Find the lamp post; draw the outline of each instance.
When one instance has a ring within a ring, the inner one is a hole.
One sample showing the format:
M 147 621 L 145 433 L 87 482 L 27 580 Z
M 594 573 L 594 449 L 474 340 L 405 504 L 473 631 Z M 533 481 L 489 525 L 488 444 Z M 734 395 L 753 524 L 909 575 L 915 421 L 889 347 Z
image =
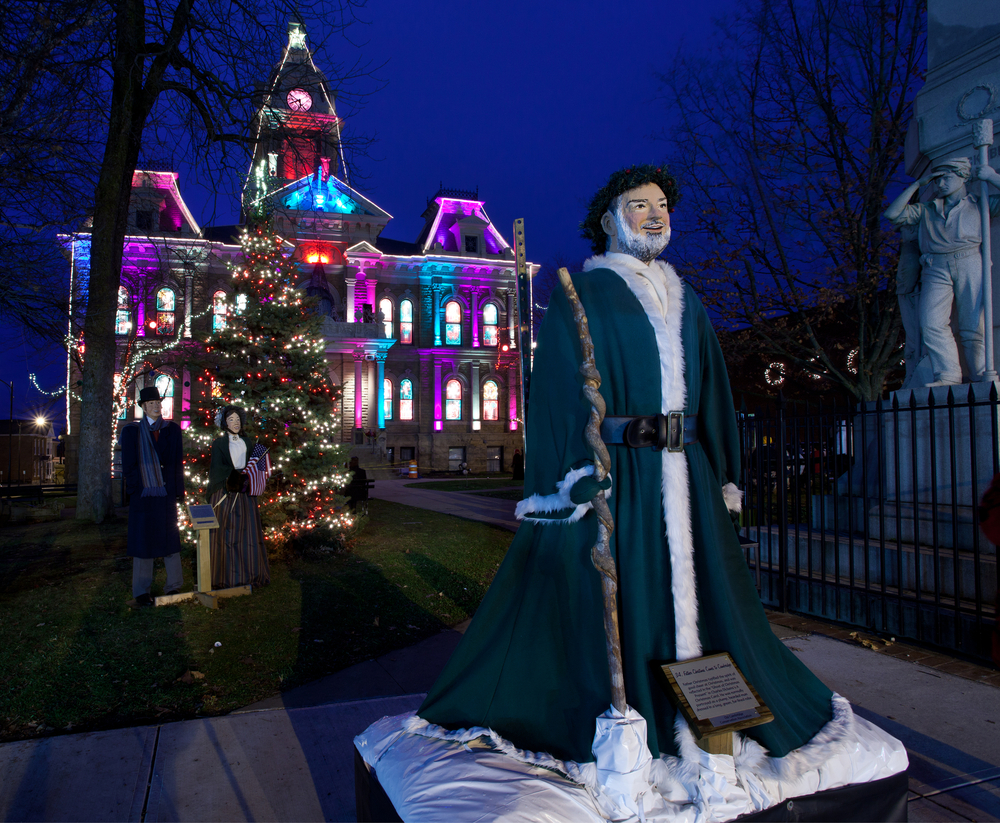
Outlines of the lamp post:
M 39 481 L 39 485 L 44 484 L 46 475 L 45 466 L 45 458 L 48 446 L 43 453 L 42 445 L 48 443 L 48 439 L 45 436 L 45 428 L 48 422 L 46 418 L 38 414 L 34 420 L 36 431 L 42 435 L 38 442 L 38 454 L 35 458 L 33 468 L 33 481 L 36 470 Z M 33 448 L 33 455 L 36 453 Z
M 10 393 L 9 421 L 8 428 L 8 456 L 7 479 L 7 490 L 8 502 L 11 498 L 11 477 L 12 438 L 13 420 L 13 387 L 12 382 L 8 382 L 0 379 L 0 382 L 9 387 Z

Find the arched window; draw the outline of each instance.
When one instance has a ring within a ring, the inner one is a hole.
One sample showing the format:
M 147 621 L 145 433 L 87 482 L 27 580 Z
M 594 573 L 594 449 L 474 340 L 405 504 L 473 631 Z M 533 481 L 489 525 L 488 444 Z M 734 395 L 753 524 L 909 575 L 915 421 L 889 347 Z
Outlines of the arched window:
M 236 297 L 235 314 L 242 315 L 246 310 L 248 303 L 248 298 L 246 294 L 238 294 Z
M 224 291 L 220 290 L 213 295 L 212 314 L 213 318 L 212 323 L 212 328 L 213 332 L 220 332 L 226 328 L 228 311 L 227 296 Z
M 174 334 L 175 301 L 175 296 L 173 290 L 166 288 L 160 288 L 156 294 L 156 335 L 170 335 Z
M 115 333 L 118 335 L 128 335 L 132 328 L 132 320 L 129 293 L 125 287 L 119 287 L 118 296 Z
M 388 298 L 383 298 L 379 303 L 379 310 L 382 314 L 385 334 L 386 339 L 393 337 L 393 302 Z
M 458 380 L 452 379 L 447 382 L 446 387 L 446 397 L 445 420 L 461 420 L 462 416 L 462 385 Z
M 400 336 L 400 343 L 409 345 L 413 343 L 413 312 L 412 301 L 405 299 L 400 302 L 399 308 Z
M 391 379 L 385 378 L 383 382 L 383 415 L 385 420 L 391 420 L 393 415 L 393 391 Z
M 413 394 L 412 381 L 408 379 L 404 379 L 400 381 L 400 420 L 413 420 Z
M 483 342 L 484 346 L 497 346 L 499 341 L 498 330 L 498 310 L 496 305 L 488 302 L 483 308 L 482 312 L 483 324 Z
M 174 388 L 174 381 L 169 376 L 161 374 L 156 377 L 155 382 L 155 386 L 159 391 L 161 398 L 161 414 L 164 419 L 172 419 Z
M 445 341 L 446 345 L 461 345 L 461 332 L 462 310 L 461 306 L 456 300 L 451 300 L 445 304 Z
M 497 383 L 492 380 L 487 380 L 483 385 L 483 419 L 489 421 L 495 421 L 499 419 L 499 389 Z

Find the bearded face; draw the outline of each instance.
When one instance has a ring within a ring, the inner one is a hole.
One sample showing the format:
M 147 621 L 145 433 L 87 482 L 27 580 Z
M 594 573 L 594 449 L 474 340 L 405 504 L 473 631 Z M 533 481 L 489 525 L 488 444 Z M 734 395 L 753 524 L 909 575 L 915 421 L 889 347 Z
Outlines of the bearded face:
M 610 216 L 614 226 L 614 235 L 608 249 L 635 257 L 645 263 L 651 262 L 667 247 L 670 237 L 670 227 L 667 198 L 657 184 L 649 183 L 621 195 Z

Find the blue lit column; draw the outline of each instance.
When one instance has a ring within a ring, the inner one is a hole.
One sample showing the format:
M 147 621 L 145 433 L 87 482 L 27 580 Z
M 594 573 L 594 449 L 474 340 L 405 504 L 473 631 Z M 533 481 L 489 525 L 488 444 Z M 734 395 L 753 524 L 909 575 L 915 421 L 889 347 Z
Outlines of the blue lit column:
M 441 331 L 440 304 L 441 296 L 441 285 L 433 285 L 432 290 L 433 294 L 432 309 L 434 328 L 434 346 L 442 346 Z
M 378 352 L 375 356 L 377 364 L 377 425 L 378 429 L 385 429 L 384 402 L 384 369 L 386 357 L 386 352 Z

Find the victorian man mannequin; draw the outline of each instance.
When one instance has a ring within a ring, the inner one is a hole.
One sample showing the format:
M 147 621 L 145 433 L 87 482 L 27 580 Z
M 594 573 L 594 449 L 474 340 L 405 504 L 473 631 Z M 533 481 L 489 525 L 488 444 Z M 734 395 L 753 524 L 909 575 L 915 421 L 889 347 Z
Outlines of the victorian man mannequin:
M 163 557 L 167 575 L 164 594 L 178 593 L 184 585 L 180 556 L 180 538 L 177 520 L 177 503 L 184 498 L 183 447 L 181 428 L 175 423 L 161 417 L 161 398 L 155 386 L 141 389 L 138 405 L 143 411 L 142 419 L 125 425 L 120 435 L 123 472 L 130 497 L 128 521 L 128 554 L 133 557 L 133 608 L 154 605 L 150 593 L 155 558 Z
M 603 486 L 616 525 L 610 542 L 619 578 L 619 616 L 627 703 L 646 719 L 649 751 L 668 758 L 694 748 L 693 737 L 659 682 L 656 662 L 690 659 L 710 650 L 729 652 L 775 714 L 775 721 L 749 731 L 743 747 L 791 774 L 815 767 L 843 742 L 853 721 L 847 701 L 833 695 L 773 636 L 747 567 L 731 519 L 740 508 L 740 445 L 725 364 L 708 316 L 695 294 L 659 256 L 670 240 L 670 212 L 678 199 L 676 183 L 663 167 L 635 166 L 615 173 L 594 198 L 583 228 L 596 253 L 573 280 L 589 322 L 607 415 L 601 433 L 610 450 L 608 481 L 599 486 L 583 432 L 592 410 L 577 376 L 582 353 L 570 305 L 562 291 L 555 291 L 538 335 L 527 427 L 525 496 L 516 509 L 522 524 L 468 632 L 417 714 L 448 730 L 489 727 L 520 748 L 578 762 L 591 761 L 596 718 L 611 704 L 611 690 L 604 635 L 601 584 L 589 557 L 598 532 L 591 501 Z M 637 444 L 622 435 L 631 420 L 652 420 L 652 438 Z M 661 418 L 683 420 L 677 442 L 658 442 Z
M 983 315 L 983 274 L 980 252 L 982 233 L 978 196 L 966 193 L 966 182 L 973 177 L 1000 189 L 1000 175 L 989 166 L 978 166 L 973 174 L 968 158 L 958 157 L 936 163 L 930 174 L 909 185 L 886 210 L 885 217 L 898 227 L 916 226 L 921 265 L 919 307 L 922 350 L 929 358 L 934 378 L 925 385 L 940 386 L 962 383 L 962 371 L 951 323 L 953 303 L 957 314 L 957 333 L 962 344 L 971 382 L 981 380 L 985 370 Z M 908 204 L 913 195 L 929 182 L 933 187 L 934 199 L 926 203 Z M 988 198 L 991 216 L 1000 215 L 1000 195 Z

